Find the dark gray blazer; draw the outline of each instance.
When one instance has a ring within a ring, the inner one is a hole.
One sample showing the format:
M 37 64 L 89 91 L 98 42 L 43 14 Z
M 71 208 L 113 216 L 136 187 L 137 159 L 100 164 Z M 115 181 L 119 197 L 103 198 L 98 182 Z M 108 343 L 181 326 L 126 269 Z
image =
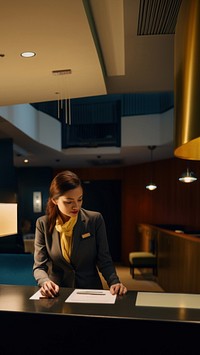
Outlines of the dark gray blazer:
M 105 223 L 101 214 L 97 212 L 81 209 L 78 216 L 77 222 L 74 228 L 73 234 L 71 259 L 71 263 L 67 262 L 62 255 L 60 243 L 60 237 L 55 227 L 52 235 L 48 235 L 47 228 L 47 216 L 39 217 L 36 222 L 35 243 L 33 274 L 40 287 L 46 280 L 51 280 L 62 287 L 85 288 L 98 289 L 103 287 L 99 275 L 98 270 L 100 271 L 107 282 L 109 287 L 113 284 L 120 282 L 115 269 L 109 250 L 107 239 Z

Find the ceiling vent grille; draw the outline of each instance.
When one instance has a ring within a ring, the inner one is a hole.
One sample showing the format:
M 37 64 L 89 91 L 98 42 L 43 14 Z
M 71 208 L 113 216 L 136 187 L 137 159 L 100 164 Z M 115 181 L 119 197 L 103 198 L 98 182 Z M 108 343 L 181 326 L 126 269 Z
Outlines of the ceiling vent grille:
M 178 13 L 181 5 L 182 0 L 140 0 L 138 26 L 137 35 L 157 35 L 174 34 L 177 20 Z

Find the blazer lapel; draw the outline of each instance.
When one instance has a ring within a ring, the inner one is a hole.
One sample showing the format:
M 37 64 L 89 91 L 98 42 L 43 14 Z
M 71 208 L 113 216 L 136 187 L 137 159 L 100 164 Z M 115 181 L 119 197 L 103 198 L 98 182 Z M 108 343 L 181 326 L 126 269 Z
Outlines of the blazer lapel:
M 85 233 L 86 233 L 85 227 L 86 223 L 86 219 L 84 215 L 81 210 L 78 217 L 77 222 L 74 228 L 73 235 L 73 241 L 72 250 L 71 259 L 73 260 L 76 255 L 79 248 L 80 243 L 82 239 L 82 235 Z
M 59 233 L 56 229 L 55 227 L 52 235 L 52 250 L 53 250 L 55 255 L 58 255 L 59 259 L 61 255 L 62 257 L 62 253 L 60 243 L 60 238 Z

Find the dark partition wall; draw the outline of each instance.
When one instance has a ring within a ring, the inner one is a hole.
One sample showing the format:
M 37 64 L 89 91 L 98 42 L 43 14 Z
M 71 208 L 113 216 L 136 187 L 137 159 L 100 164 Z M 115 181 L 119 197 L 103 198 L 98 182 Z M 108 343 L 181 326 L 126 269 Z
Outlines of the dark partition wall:
M 19 228 L 22 220 L 29 220 L 31 223 L 31 232 L 34 232 L 35 228 L 35 223 L 37 218 L 45 213 L 46 202 L 47 202 L 49 192 L 49 188 L 52 177 L 52 168 L 18 168 L 18 193 L 19 199 L 18 203 L 19 215 Z M 37 192 L 37 191 L 41 192 L 42 202 L 42 207 L 41 212 L 34 212 L 33 207 L 33 192 Z
M 12 139 L 1 139 L 0 142 L 0 202 L 16 202 L 17 198 L 17 189 L 15 171 L 13 163 L 13 143 Z
M 107 231 L 109 245 L 111 254 L 114 261 L 117 262 L 121 261 L 121 181 L 117 180 L 103 180 L 99 181 L 83 181 L 84 192 L 83 207 L 87 209 L 94 210 L 101 212 L 105 220 Z

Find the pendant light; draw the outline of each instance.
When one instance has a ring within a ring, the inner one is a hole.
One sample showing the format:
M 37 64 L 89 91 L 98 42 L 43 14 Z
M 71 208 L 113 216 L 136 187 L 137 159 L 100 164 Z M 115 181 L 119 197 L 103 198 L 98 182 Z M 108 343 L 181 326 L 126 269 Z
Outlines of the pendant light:
M 153 164 L 152 166 L 153 158 L 153 150 L 157 147 L 155 146 L 148 146 L 148 148 L 150 151 L 151 167 L 150 166 L 151 172 L 151 181 L 147 186 L 146 184 L 146 189 L 150 190 L 151 191 L 155 190 L 157 187 L 157 185 L 156 184 L 152 182 L 153 176 Z
M 184 183 L 189 183 L 193 182 L 197 180 L 197 178 L 194 173 L 195 172 L 189 171 L 189 168 L 187 168 L 186 172 L 183 173 L 179 179 L 179 181 L 183 182 Z
M 71 69 L 62 69 L 60 70 L 53 70 L 52 73 L 55 76 L 57 76 L 60 82 L 60 90 L 55 92 L 56 95 L 58 95 L 57 117 L 60 119 L 62 110 L 64 112 L 65 122 L 67 124 L 71 125 L 71 108 L 70 93 L 69 74 L 73 74 Z

